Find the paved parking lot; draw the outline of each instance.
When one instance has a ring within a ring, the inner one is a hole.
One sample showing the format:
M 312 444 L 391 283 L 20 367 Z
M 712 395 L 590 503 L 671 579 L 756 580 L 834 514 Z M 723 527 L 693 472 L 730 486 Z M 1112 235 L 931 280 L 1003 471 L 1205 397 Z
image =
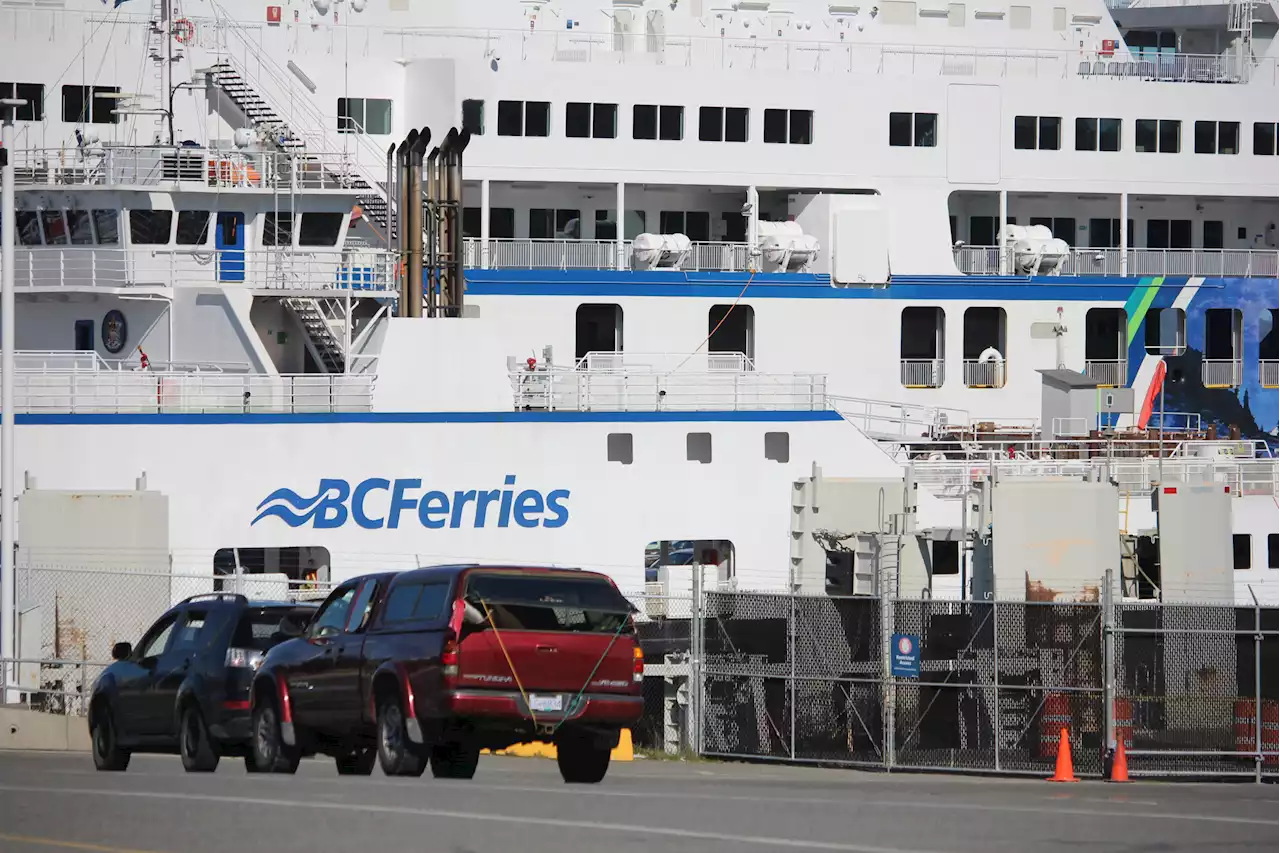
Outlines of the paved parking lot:
M 240 761 L 227 760 L 212 776 L 185 775 L 176 757 L 136 756 L 127 774 L 97 774 L 87 754 L 0 753 L 0 851 L 15 853 L 82 850 L 103 853 L 193 853 L 384 850 L 423 853 L 543 853 L 547 851 L 686 851 L 819 850 L 869 853 L 1030 851 L 1084 845 L 1083 849 L 1144 853 L 1275 850 L 1279 830 L 1277 785 L 1140 783 L 1121 786 L 1090 782 L 1059 786 L 1042 781 L 866 773 L 782 766 L 646 761 L 614 764 L 604 783 L 596 786 L 564 786 L 551 760 L 484 757 L 474 780 L 460 783 L 383 778 L 339 778 L 330 761 L 306 761 L 296 777 L 247 775 Z

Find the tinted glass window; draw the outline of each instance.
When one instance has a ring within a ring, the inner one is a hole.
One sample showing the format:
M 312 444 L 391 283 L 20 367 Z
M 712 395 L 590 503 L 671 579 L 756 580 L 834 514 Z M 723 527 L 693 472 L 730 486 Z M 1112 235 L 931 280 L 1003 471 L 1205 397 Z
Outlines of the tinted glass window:
M 207 638 L 203 635 L 207 619 L 207 614 L 203 612 L 188 612 L 174 639 L 171 650 L 193 650 L 203 646 Z
M 480 608 L 482 613 L 488 608 L 496 625 L 501 629 L 551 631 L 615 632 L 629 619 L 630 605 L 614 587 L 606 581 L 586 578 L 528 575 L 474 575 L 468 579 L 465 598 Z
M 177 236 L 176 242 L 180 245 L 203 245 L 207 243 L 209 230 L 210 211 L 178 211 Z
M 41 210 L 41 217 L 44 232 L 46 245 L 65 245 L 69 242 L 65 221 L 61 210 Z
M 263 246 L 292 246 L 293 213 L 289 212 L 264 214 L 263 241 Z
M 129 214 L 130 226 L 130 235 L 132 243 L 136 245 L 161 245 L 169 243 L 174 212 L 166 210 L 131 210 Z
M 449 585 L 446 581 L 437 583 L 409 584 L 397 586 L 390 594 L 386 614 L 386 622 L 400 622 L 414 620 L 435 620 L 443 615 L 448 596 Z
M 343 221 L 343 214 L 328 212 L 315 212 L 301 214 L 299 229 L 299 246 L 333 246 L 337 244 Z
M 152 628 L 146 637 L 139 643 L 138 658 L 156 657 L 164 651 L 176 621 L 176 614 L 166 618 Z
M 82 210 L 69 210 L 66 212 L 71 241 L 72 245 L 90 245 L 94 243 L 89 213 Z
M 15 220 L 18 240 L 22 246 L 42 246 L 40 221 L 37 211 L 17 211 Z
M 118 215 L 116 211 L 110 210 L 93 210 L 92 214 L 97 235 L 97 242 L 101 245 L 115 245 L 119 242 L 118 231 Z
M 347 623 L 346 629 L 350 632 L 358 631 L 363 628 L 372 602 L 373 593 L 376 591 L 377 585 L 375 581 L 366 581 L 361 586 L 351 608 L 351 617 Z
M 344 630 L 350 612 L 352 601 L 356 591 L 355 587 L 350 587 L 343 590 L 337 597 L 330 600 L 322 609 L 313 626 L 313 634 L 318 635 L 335 633 Z
M 286 609 L 277 607 L 260 609 L 247 611 L 241 616 L 232 639 L 231 647 L 265 652 L 288 638 L 284 632 L 287 623 L 291 622 L 299 629 L 304 628 L 314 611 L 309 608 Z

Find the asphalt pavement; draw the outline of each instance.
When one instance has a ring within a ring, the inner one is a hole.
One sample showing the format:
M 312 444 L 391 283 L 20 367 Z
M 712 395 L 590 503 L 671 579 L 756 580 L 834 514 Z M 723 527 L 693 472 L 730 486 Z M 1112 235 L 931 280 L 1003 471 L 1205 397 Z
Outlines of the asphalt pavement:
M 565 786 L 551 760 L 485 757 L 471 781 L 408 779 L 338 777 L 331 761 L 306 760 L 295 777 L 248 775 L 239 760 L 226 760 L 213 775 L 185 774 L 177 757 L 136 756 L 126 774 L 96 773 L 87 754 L 0 753 L 0 852 L 96 851 L 100 853 L 319 853 L 367 850 L 427 853 L 564 853 L 570 851 L 723 853 L 733 851 L 849 851 L 853 853 L 1024 853 L 1035 850 L 1090 850 L 1141 853 L 1275 851 L 1279 837 L 1277 785 L 1138 782 L 1125 785 L 875 773 L 800 767 L 649 760 L 613 764 L 604 782 L 594 786 Z

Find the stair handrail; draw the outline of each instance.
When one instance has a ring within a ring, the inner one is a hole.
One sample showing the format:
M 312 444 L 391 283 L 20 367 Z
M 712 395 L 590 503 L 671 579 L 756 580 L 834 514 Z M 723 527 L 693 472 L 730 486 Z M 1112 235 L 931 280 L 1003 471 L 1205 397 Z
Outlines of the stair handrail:
M 371 158 L 371 162 L 380 163 L 385 160 L 385 151 L 372 143 L 358 126 L 360 133 L 343 134 L 343 143 L 339 144 L 329 136 L 325 117 L 315 104 L 309 91 L 305 91 L 294 82 L 292 74 L 259 49 L 239 22 L 232 18 L 217 0 L 211 0 L 218 32 L 234 34 L 246 48 L 246 56 L 251 55 L 270 83 L 283 90 L 291 110 L 300 110 L 302 119 L 310 121 L 315 127 L 307 129 L 296 124 L 280 110 L 280 92 L 261 91 L 264 99 L 273 98 L 275 103 L 267 102 L 280 116 L 281 123 L 310 146 L 319 141 L 320 154 L 327 150 L 348 154 L 347 145 L 353 145 Z M 358 149 L 349 164 L 370 187 L 370 191 L 385 199 L 388 211 L 388 222 L 395 209 L 394 201 L 381 185 L 378 175 L 363 163 Z M 221 59 L 248 83 L 260 88 L 263 75 L 250 73 L 249 63 L 240 61 L 228 45 L 219 41 Z

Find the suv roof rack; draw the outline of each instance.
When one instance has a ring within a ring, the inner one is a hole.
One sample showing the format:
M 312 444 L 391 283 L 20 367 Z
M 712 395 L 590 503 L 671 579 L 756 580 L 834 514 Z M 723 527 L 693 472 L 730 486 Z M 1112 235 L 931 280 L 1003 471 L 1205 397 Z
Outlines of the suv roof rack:
M 185 604 L 195 601 L 206 599 L 227 600 L 247 604 L 248 600 L 244 594 L 220 592 L 206 593 L 193 595 L 179 602 L 179 606 Z

